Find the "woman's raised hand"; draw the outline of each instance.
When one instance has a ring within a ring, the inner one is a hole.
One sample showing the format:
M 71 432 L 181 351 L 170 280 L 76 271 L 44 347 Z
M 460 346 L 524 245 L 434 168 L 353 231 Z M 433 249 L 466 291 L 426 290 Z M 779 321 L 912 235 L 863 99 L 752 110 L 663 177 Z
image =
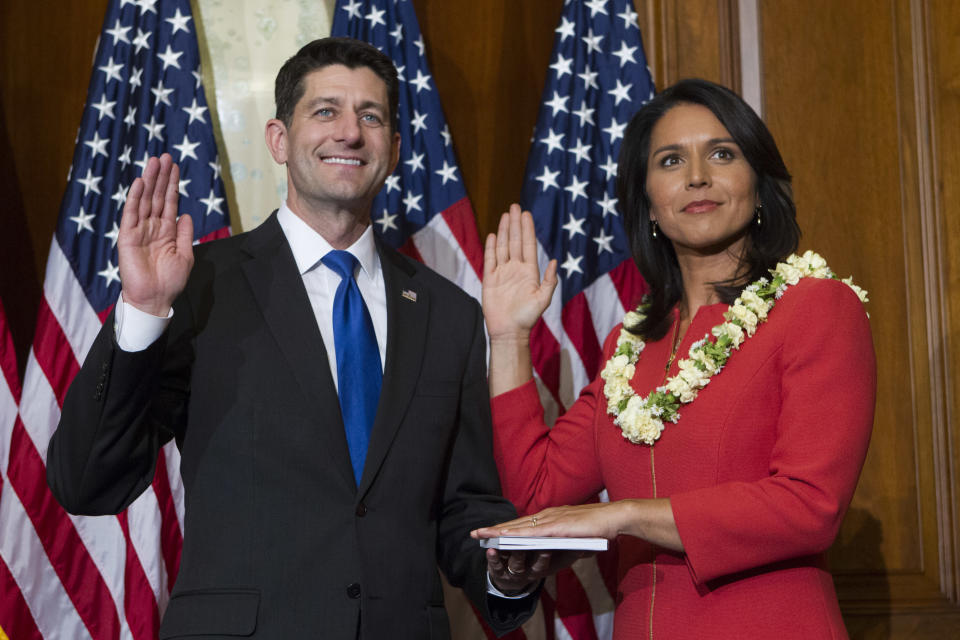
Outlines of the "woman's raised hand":
M 502 215 L 496 235 L 490 233 L 485 243 L 482 291 L 483 312 L 491 341 L 519 339 L 525 341 L 531 329 L 549 304 L 557 281 L 557 260 L 551 260 L 541 280 L 537 260 L 537 243 L 532 216 L 528 211 L 521 212 L 519 205 L 512 204 L 509 212 Z
M 179 192 L 179 169 L 168 153 L 158 158 L 149 158 L 141 177 L 134 180 L 124 206 L 117 242 L 120 274 L 124 301 L 147 313 L 157 316 L 166 316 L 174 300 L 184 288 L 193 263 L 193 222 L 188 214 L 177 219 Z

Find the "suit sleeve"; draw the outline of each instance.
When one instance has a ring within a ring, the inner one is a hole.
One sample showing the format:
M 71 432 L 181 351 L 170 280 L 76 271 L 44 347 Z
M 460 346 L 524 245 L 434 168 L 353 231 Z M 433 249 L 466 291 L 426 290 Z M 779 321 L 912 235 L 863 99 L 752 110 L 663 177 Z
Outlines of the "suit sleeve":
M 182 433 L 188 397 L 190 356 L 186 326 L 189 312 L 183 295 L 175 308 L 173 321 L 165 333 L 146 350 L 131 353 L 118 348 L 114 337 L 112 312 L 102 327 L 65 397 L 60 420 L 49 444 L 47 455 L 47 480 L 53 494 L 68 512 L 80 515 L 99 515 L 119 513 L 137 498 L 152 482 L 160 448 L 173 437 Z
M 781 357 L 780 413 L 777 425 L 777 436 L 769 461 L 769 475 L 755 482 L 729 482 L 671 496 L 671 504 L 692 577 L 700 584 L 718 577 L 784 560 L 821 553 L 833 542 L 853 494 L 864 459 L 872 426 L 876 386 L 875 360 L 868 321 L 861 302 L 846 286 L 834 281 L 815 281 L 783 297 L 773 313 L 782 313 L 787 321 Z
M 496 634 L 503 634 L 518 626 L 531 616 L 537 606 L 539 590 L 522 599 L 512 600 L 488 595 L 485 552 L 468 534 L 472 529 L 505 521 L 515 517 L 517 511 L 502 496 L 497 470 L 493 459 L 489 393 L 486 377 L 486 346 L 481 309 L 474 303 L 472 339 L 470 346 L 467 365 L 461 385 L 458 415 L 458 431 L 453 448 L 438 526 L 438 563 L 450 583 L 463 589 Z

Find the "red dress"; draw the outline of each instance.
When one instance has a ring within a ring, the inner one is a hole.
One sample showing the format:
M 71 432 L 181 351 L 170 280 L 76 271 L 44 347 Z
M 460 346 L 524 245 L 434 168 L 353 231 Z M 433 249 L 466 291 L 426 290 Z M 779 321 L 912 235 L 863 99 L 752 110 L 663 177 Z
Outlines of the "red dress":
M 494 397 L 495 452 L 505 494 L 525 514 L 553 506 L 582 503 L 606 487 L 611 499 L 669 497 L 685 553 L 674 552 L 628 536 L 620 536 L 614 638 L 843 638 L 847 636 L 823 553 L 834 540 L 853 493 L 867 449 L 873 418 L 876 384 L 875 361 L 868 320 L 861 302 L 847 286 L 836 281 L 805 279 L 786 291 L 764 322 L 690 404 L 681 406 L 679 423 L 668 423 L 654 447 L 629 443 L 607 413 L 601 378 L 594 380 L 551 431 L 546 425 L 534 382 Z M 673 332 L 663 339 L 648 343 L 637 364 L 632 386 L 642 396 L 663 383 Z M 683 338 L 676 359 L 686 358 L 690 345 L 723 321 L 724 304 L 701 307 Z M 618 326 L 606 341 L 603 357 L 609 358 L 615 348 Z M 678 373 L 675 361 L 669 375 Z

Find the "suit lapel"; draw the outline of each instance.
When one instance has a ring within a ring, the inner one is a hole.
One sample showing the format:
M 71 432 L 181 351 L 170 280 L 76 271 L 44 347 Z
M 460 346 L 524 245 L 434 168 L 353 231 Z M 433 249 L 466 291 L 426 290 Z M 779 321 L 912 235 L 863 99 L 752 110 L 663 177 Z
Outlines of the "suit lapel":
M 417 384 L 425 351 L 430 300 L 426 289 L 414 278 L 416 268 L 391 249 L 377 242 L 384 279 L 388 322 L 387 349 L 382 388 L 358 495 L 362 496 L 368 490 L 381 466 L 405 414 Z
M 312 415 L 316 416 L 323 450 L 329 452 L 331 460 L 351 489 L 355 484 L 336 391 L 329 368 L 327 355 L 311 305 L 291 251 L 274 212 L 262 225 L 248 233 L 243 248 L 252 258 L 241 266 L 265 320 L 303 393 Z

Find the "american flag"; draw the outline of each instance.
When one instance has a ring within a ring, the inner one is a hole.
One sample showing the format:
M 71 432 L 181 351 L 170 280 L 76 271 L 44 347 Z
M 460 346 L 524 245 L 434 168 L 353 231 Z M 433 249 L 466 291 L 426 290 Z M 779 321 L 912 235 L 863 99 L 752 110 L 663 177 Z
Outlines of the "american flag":
M 558 261 L 560 282 L 550 305 L 530 336 L 533 361 L 547 415 L 555 417 L 571 405 L 581 390 L 601 370 L 602 342 L 628 309 L 633 309 L 646 287 L 633 262 L 614 193 L 617 162 L 624 131 L 632 115 L 654 94 L 654 86 L 646 62 L 639 28 L 632 0 L 566 0 L 556 36 L 540 111 L 527 164 L 521 203 L 533 213 L 542 272 L 551 258 Z M 554 618 L 547 635 L 578 640 L 611 637 L 615 587 L 615 557 L 609 552 L 558 574 L 555 585 L 549 583 L 543 597 L 545 611 Z
M 393 59 L 400 79 L 399 130 L 402 139 L 400 162 L 374 201 L 372 215 L 375 231 L 384 241 L 408 255 L 423 262 L 479 299 L 482 268 L 482 254 L 473 211 L 462 180 L 438 93 L 425 56 L 425 47 L 412 2 L 388 0 L 337 0 L 331 35 L 350 37 L 371 43 Z
M 143 171 L 147 157 L 169 152 L 181 166 L 180 210 L 193 216 L 196 241 L 229 235 L 229 223 L 219 161 L 201 76 L 196 30 L 189 0 L 110 0 L 99 41 L 71 168 L 48 260 L 35 337 L 26 367 L 19 415 L 12 426 L 0 425 L 0 450 L 9 450 L 0 509 L 0 556 L 8 570 L 0 576 L 0 588 L 19 591 L 19 599 L 0 601 L 0 624 L 5 624 L 7 615 L 17 616 L 16 639 L 35 638 L 154 639 L 179 565 L 183 512 L 178 452 L 171 443 L 161 452 L 153 485 L 120 516 L 78 517 L 66 514 L 47 490 L 44 460 L 66 390 L 120 291 L 116 244 L 120 211 L 133 179 Z

